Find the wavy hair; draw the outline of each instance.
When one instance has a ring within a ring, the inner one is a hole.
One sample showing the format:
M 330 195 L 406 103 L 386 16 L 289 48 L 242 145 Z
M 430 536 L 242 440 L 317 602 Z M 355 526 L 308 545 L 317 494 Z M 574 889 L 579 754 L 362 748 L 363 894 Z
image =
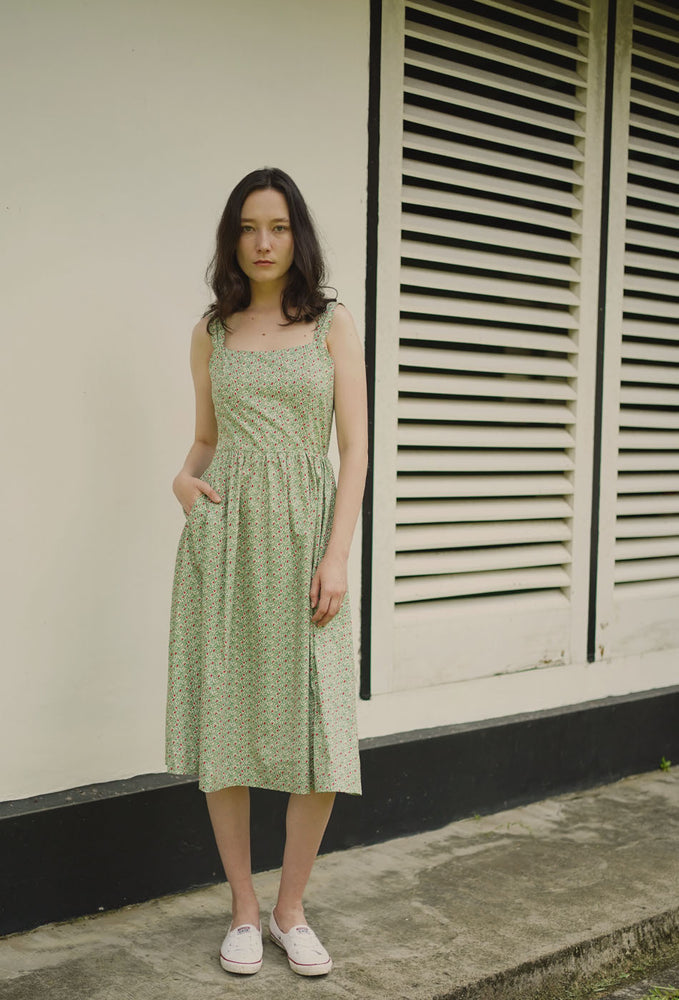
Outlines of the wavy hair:
M 282 296 L 282 311 L 289 323 L 314 320 L 324 310 L 329 299 L 322 292 L 326 277 L 326 268 L 317 234 L 308 208 L 296 184 L 288 174 L 277 168 L 266 167 L 250 172 L 238 183 L 229 196 L 217 229 L 215 253 L 206 271 L 206 281 L 214 294 L 214 301 L 203 315 L 219 318 L 225 327 L 231 315 L 248 307 L 251 300 L 249 280 L 238 263 L 236 252 L 241 232 L 241 213 L 244 202 L 253 191 L 272 188 L 281 192 L 286 199 L 294 245 L 294 256 Z

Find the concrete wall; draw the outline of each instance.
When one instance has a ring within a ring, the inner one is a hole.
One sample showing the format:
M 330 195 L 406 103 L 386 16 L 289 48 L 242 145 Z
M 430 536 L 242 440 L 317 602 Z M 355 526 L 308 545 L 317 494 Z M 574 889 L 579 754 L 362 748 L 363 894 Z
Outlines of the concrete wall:
M 319 221 L 334 284 L 362 330 L 364 284 L 369 0 L 262 2 L 107 0 L 12 0 L 4 5 L 0 49 L 4 78 L 2 197 L 3 336 L 4 514 L 2 756 L 0 799 L 12 799 L 164 769 L 164 711 L 170 590 L 176 546 L 184 518 L 170 485 L 193 439 L 194 399 L 189 367 L 190 331 L 210 298 L 202 281 L 219 215 L 232 185 L 251 168 L 278 165 L 294 176 Z M 358 618 L 360 535 L 357 529 L 350 568 L 356 626 Z

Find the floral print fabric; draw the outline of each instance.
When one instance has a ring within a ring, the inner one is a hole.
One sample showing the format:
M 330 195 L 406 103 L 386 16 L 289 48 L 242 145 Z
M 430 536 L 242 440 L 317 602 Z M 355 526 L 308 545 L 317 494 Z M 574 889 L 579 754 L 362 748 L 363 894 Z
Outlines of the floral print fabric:
M 178 543 L 171 602 L 166 727 L 166 766 L 171 773 L 196 775 L 204 793 L 239 784 L 304 794 L 314 791 L 341 791 L 361 795 L 356 714 L 356 681 L 349 592 L 336 615 L 324 627 L 313 624 L 309 593 L 312 578 L 329 542 L 337 486 L 328 453 L 333 411 L 334 364 L 325 341 L 336 303 L 329 303 L 315 325 L 313 339 L 297 347 L 237 352 L 226 347 L 223 324 L 215 319 L 208 326 L 213 346 L 209 364 L 219 437 L 214 457 L 201 478 L 213 486 L 222 500 L 217 504 L 201 493 L 190 509 Z

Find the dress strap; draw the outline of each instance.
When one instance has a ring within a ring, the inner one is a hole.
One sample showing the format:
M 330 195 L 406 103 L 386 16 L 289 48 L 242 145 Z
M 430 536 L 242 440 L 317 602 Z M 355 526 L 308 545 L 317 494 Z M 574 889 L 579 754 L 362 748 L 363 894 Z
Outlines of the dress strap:
M 331 301 L 326 304 L 325 310 L 319 316 L 315 337 L 317 344 L 321 344 L 327 335 L 334 313 L 335 309 L 338 304 L 338 301 Z
M 221 343 L 223 343 L 223 326 L 218 316 L 214 315 L 208 320 L 206 328 L 213 345 L 213 350 L 218 349 Z

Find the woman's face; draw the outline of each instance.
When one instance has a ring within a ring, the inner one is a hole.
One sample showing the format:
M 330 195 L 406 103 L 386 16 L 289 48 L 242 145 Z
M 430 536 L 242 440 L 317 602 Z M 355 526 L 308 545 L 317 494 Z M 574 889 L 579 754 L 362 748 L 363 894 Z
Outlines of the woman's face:
M 287 201 L 280 191 L 269 188 L 254 191 L 244 200 L 241 213 L 241 229 L 236 252 L 238 264 L 251 282 L 266 282 L 284 279 L 293 262 L 294 254 L 294 242 L 290 222 Z

